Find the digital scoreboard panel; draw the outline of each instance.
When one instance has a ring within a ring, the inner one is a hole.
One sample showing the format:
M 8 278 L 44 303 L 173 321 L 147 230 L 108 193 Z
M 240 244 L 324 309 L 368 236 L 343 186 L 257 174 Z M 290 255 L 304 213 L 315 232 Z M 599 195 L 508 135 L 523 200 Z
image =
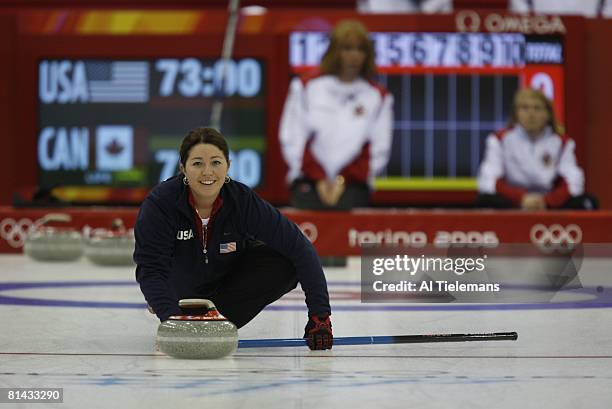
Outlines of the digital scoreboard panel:
M 211 109 L 215 99 L 222 96 L 224 105 L 221 129 L 232 148 L 230 176 L 254 188 L 276 203 L 284 203 L 287 190 L 282 159 L 278 147 L 277 127 L 287 88 L 272 78 L 283 78 L 288 86 L 290 76 L 305 74 L 316 69 L 328 43 L 327 31 L 306 28 L 286 31 L 275 37 L 253 38 L 228 65 L 226 81 L 221 85 L 223 66 L 218 58 L 195 57 L 197 45 L 189 43 L 174 55 L 167 44 L 156 52 L 147 42 L 140 51 L 120 44 L 112 52 L 104 53 L 84 47 L 82 39 L 75 39 L 71 47 L 55 49 L 49 56 L 38 42 L 22 63 L 32 65 L 36 80 L 25 85 L 35 96 L 36 105 L 31 108 L 38 115 L 25 128 L 32 128 L 34 151 L 25 141 L 23 147 L 34 153 L 37 169 L 37 184 L 43 187 L 74 187 L 78 194 L 97 189 L 116 192 L 117 196 L 97 197 L 99 202 L 122 201 L 123 188 L 139 188 L 141 193 L 178 172 L 178 149 L 181 138 L 192 128 L 210 124 Z M 577 130 L 574 112 L 564 112 L 566 96 L 577 92 L 563 88 L 573 72 L 566 55 L 574 44 L 565 33 L 537 34 L 494 32 L 387 32 L 380 29 L 370 32 L 375 47 L 379 81 L 395 96 L 394 128 L 391 158 L 384 174 L 375 181 L 376 195 L 389 193 L 387 202 L 411 202 L 416 191 L 473 192 L 476 187 L 475 177 L 484 152 L 484 140 L 490 132 L 504 127 L 508 118 L 514 93 L 519 87 L 530 86 L 541 89 L 553 99 L 556 114 L 563 124 L 567 118 Z M 24 112 L 31 112 L 24 96 Z
M 54 59 L 38 60 L 38 115 L 37 156 L 39 185 L 48 188 L 59 186 L 150 187 L 177 173 L 179 161 L 178 149 L 182 138 L 190 129 L 210 124 L 211 109 L 215 99 L 222 95 L 224 105 L 221 127 L 230 145 L 230 176 L 254 188 L 262 185 L 264 180 L 263 165 L 266 149 L 265 63 L 258 58 L 236 58 L 226 64 L 218 59 L 184 58 L 130 59 Z
M 394 124 L 392 154 L 385 174 L 375 180 L 376 190 L 473 190 L 487 135 L 505 126 L 509 117 L 514 93 L 518 88 L 527 86 L 539 89 L 552 99 L 558 119 L 564 121 L 564 48 L 563 37 L 559 35 L 528 35 L 520 33 L 478 33 L 374 32 L 370 34 L 375 48 L 378 74 L 376 79 L 394 95 Z M 294 31 L 289 34 L 289 61 L 292 75 L 299 75 L 316 69 L 328 44 L 328 35 L 322 32 Z

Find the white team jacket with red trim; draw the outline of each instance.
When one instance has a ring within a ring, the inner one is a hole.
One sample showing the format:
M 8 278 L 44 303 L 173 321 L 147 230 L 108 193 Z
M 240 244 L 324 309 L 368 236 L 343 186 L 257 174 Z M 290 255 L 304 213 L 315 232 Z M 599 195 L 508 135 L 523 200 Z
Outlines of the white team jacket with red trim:
M 545 194 L 546 203 L 550 207 L 557 207 L 572 196 L 582 195 L 584 191 L 584 175 L 582 170 L 577 164 L 575 154 L 575 142 L 569 137 L 556 135 L 549 126 L 536 138 L 532 139 L 521 126 L 517 125 L 513 128 L 489 135 L 486 141 L 486 149 L 485 156 L 480 166 L 478 177 L 478 190 L 482 193 L 497 193 L 510 199 L 515 203 L 520 203 L 522 195 L 528 192 L 537 192 Z
M 283 157 L 290 168 L 286 180 L 290 182 L 303 175 L 303 170 L 306 166 L 305 157 L 309 160 L 311 169 L 313 161 L 318 171 L 314 178 L 334 178 L 352 165 L 354 179 L 370 179 L 381 172 L 388 163 L 392 139 L 393 97 L 383 88 L 362 78 L 350 83 L 341 82 L 335 75 L 321 75 L 308 79 L 296 78 L 292 80 L 281 119 L 279 135 Z

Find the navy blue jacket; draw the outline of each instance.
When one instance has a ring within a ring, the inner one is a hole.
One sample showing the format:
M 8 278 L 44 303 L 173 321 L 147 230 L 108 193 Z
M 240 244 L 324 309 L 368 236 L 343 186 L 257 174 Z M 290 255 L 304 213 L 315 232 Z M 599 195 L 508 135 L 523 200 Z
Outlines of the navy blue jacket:
M 147 301 L 162 322 L 172 315 L 181 315 L 178 300 L 184 298 L 198 298 L 214 289 L 220 280 L 236 266 L 236 261 L 248 240 L 259 240 L 291 260 L 296 268 L 297 277 L 305 293 L 309 314 L 331 312 L 325 276 L 314 248 L 298 227 L 244 184 L 234 181 L 224 184 L 220 192 L 223 204 L 211 220 L 207 248 L 208 263 L 205 262 L 202 243 L 199 239 L 193 209 L 189 203 L 189 188 L 183 184 L 180 177 L 175 176 L 160 184 L 153 189 L 142 204 L 136 221 L 135 232 L 136 243 L 134 257 L 136 264 L 136 278 Z M 235 242 L 237 247 L 236 251 L 220 253 L 220 244 Z

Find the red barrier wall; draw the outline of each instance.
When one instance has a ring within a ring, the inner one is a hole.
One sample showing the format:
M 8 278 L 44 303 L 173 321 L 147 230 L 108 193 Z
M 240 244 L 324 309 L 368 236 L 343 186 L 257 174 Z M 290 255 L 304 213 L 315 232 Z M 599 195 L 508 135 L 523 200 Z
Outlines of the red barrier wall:
M 443 248 L 452 243 L 483 243 L 491 247 L 501 243 L 537 244 L 541 247 L 549 247 L 556 244 L 565 246 L 578 243 L 612 243 L 612 230 L 605 227 L 612 225 L 612 212 L 566 212 L 556 211 L 527 213 L 520 211 L 489 212 L 475 211 L 387 211 L 323 212 L 285 210 L 285 215 L 299 226 L 307 237 L 312 241 L 320 255 L 359 255 L 361 243 L 400 244 L 418 247 L 429 243 Z M 57 227 L 64 225 L 80 230 L 87 237 L 95 227 L 109 229 L 114 218 L 122 218 L 127 228 L 133 227 L 137 213 L 137 209 L 98 209 L 76 208 L 47 210 L 39 209 L 18 210 L 8 207 L 0 207 L 0 253 L 20 252 L 30 228 L 38 220 L 49 213 L 68 213 L 73 220 L 66 224 L 51 224 Z

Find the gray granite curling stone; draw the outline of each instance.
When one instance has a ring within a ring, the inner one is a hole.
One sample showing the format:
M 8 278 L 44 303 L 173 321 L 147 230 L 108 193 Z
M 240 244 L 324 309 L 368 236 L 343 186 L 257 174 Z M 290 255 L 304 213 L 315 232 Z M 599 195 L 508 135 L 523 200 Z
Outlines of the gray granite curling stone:
M 60 229 L 52 227 L 44 227 L 44 226 L 30 232 L 27 237 L 24 244 L 24 253 L 33 259 L 41 261 L 74 261 L 81 257 L 84 251 L 84 246 L 82 234 L 74 229 Z
M 135 244 L 135 240 L 133 234 L 121 234 L 109 232 L 107 234 L 94 236 L 88 240 L 85 246 L 85 255 L 94 264 L 105 266 L 126 266 L 133 265 L 133 255 Z
M 160 351 L 174 358 L 187 359 L 215 359 L 227 356 L 235 352 L 238 344 L 238 335 L 236 326 L 214 310 L 208 312 L 208 314 L 200 316 L 173 316 L 159 325 L 157 335 L 157 341 Z

